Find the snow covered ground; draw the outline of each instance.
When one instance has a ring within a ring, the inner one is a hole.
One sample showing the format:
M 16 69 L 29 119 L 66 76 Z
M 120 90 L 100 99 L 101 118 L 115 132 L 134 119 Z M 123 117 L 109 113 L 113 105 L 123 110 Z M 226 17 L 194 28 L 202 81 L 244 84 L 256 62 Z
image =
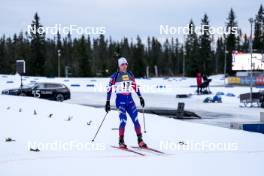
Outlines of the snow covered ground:
M 83 106 L 24 97 L 5 96 L 1 94 L 0 99 L 0 144 L 1 148 L 0 153 L 0 175 L 6 176 L 15 175 L 38 175 L 42 176 L 51 175 L 136 175 L 217 175 L 221 176 L 226 175 L 250 175 L 259 176 L 263 175 L 264 147 L 264 136 L 261 134 L 223 128 L 175 120 L 147 114 L 146 116 L 147 126 L 147 133 L 143 136 L 148 145 L 167 153 L 167 155 L 158 155 L 154 153 L 142 152 L 147 156 L 141 156 L 112 148 L 109 146 L 117 144 L 117 138 L 118 132 L 114 129 L 118 127 L 118 114 L 115 110 L 110 112 L 95 143 L 90 142 L 105 113 L 102 109 Z M 129 146 L 136 145 L 136 137 L 134 133 L 131 120 L 127 124 L 126 137 L 126 141 Z M 41 152 L 35 152 L 29 151 L 29 148 L 35 149 L 39 148 Z M 9 137 L 17 141 L 14 142 L 4 142 Z M 140 120 L 142 123 L 142 114 L 139 114 Z M 180 145 L 181 140 L 186 144 Z
M 152 107 L 150 108 L 156 107 L 170 109 L 176 109 L 179 102 L 185 102 L 185 108 L 196 113 L 202 117 L 202 119 L 192 120 L 191 121 L 199 123 L 208 124 L 224 127 L 229 127 L 231 122 L 246 121 L 259 121 L 260 112 L 264 110 L 257 108 L 241 108 L 238 96 L 240 94 L 249 92 L 249 87 L 224 87 L 224 82 L 222 74 L 210 77 L 213 80 L 210 88 L 213 93 L 212 95 L 194 95 L 190 98 L 186 99 L 177 99 L 175 94 L 194 94 L 196 88 L 192 86 L 196 84 L 195 78 L 180 78 L 182 77 L 166 78 L 138 79 L 137 80 L 146 102 L 146 108 Z M 66 102 L 70 103 L 97 106 L 104 106 L 106 98 L 106 85 L 108 84 L 109 78 L 54 78 L 32 77 L 23 77 L 24 84 L 28 84 L 36 81 L 49 82 L 58 82 L 66 84 L 71 89 L 72 95 L 72 99 Z M 19 87 L 20 83 L 20 77 L 17 75 L 0 75 L 0 91 L 6 88 L 15 87 Z M 219 104 L 206 104 L 202 101 L 207 97 L 213 97 L 217 92 L 232 93 L 236 95 L 236 97 L 232 97 L 222 96 L 223 103 Z M 134 95 L 135 102 L 139 105 L 139 102 L 136 96 Z M 111 102 L 113 107 L 115 96 L 113 95 Z M 254 88 L 254 91 L 258 91 L 261 89 Z
M 108 78 L 48 78 L 24 77 L 24 84 L 36 81 L 63 82 L 71 89 L 73 96 L 72 100 L 62 103 L 26 97 L 20 97 L 0 95 L 0 175 L 6 176 L 15 175 L 55 175 L 173 175 L 222 175 L 255 175 L 263 176 L 264 148 L 264 134 L 253 133 L 196 123 L 182 121 L 146 114 L 147 132 L 143 137 L 149 146 L 163 151 L 167 155 L 162 155 L 141 151 L 147 156 L 141 156 L 112 148 L 111 145 L 117 145 L 118 135 L 117 129 L 119 124 L 118 112 L 112 110 L 108 115 L 95 143 L 90 142 L 105 114 L 104 109 L 81 106 L 76 104 L 100 105 L 105 104 L 105 88 Z M 178 102 L 185 101 L 187 109 L 192 110 L 203 116 L 203 123 L 220 125 L 229 121 L 258 120 L 261 109 L 251 108 L 240 108 L 238 97 L 223 97 L 223 104 L 207 104 L 201 103 L 206 96 L 198 96 L 194 95 L 189 99 L 176 99 L 175 95 L 181 93 L 194 93 L 195 88 L 189 86 L 195 84 L 195 80 L 191 78 L 184 79 L 180 78 L 156 78 L 148 80 L 139 78 L 138 82 L 141 86 L 148 107 L 176 108 Z M 224 88 L 222 76 L 214 76 L 211 89 L 214 93 L 218 91 L 233 93 L 237 95 L 244 92 L 248 92 L 249 88 L 245 87 Z M 19 86 L 19 75 L 0 75 L 0 90 Z M 131 121 L 129 119 L 126 131 L 126 143 L 130 146 L 136 146 L 136 138 Z M 13 138 L 14 142 L 4 142 L 8 138 Z M 40 152 L 28 151 L 31 149 L 40 149 Z M 141 122 L 142 122 L 142 114 L 138 114 Z

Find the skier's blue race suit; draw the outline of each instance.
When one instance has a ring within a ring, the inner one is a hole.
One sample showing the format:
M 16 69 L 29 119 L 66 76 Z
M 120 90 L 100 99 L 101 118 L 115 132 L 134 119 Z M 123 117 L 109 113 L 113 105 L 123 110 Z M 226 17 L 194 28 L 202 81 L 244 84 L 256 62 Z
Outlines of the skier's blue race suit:
M 107 101 L 110 101 L 113 87 L 116 93 L 116 106 L 119 111 L 120 124 L 119 129 L 119 136 L 124 138 L 125 128 L 127 120 L 126 112 L 129 114 L 133 122 L 135 129 L 137 135 L 141 135 L 141 127 L 139 123 L 137 115 L 138 115 L 138 112 L 135 104 L 132 98 L 131 91 L 135 91 L 140 98 L 141 94 L 136 84 L 135 79 L 133 73 L 129 71 L 125 72 L 120 72 L 120 71 L 113 74 L 110 79 L 109 85 L 107 92 Z

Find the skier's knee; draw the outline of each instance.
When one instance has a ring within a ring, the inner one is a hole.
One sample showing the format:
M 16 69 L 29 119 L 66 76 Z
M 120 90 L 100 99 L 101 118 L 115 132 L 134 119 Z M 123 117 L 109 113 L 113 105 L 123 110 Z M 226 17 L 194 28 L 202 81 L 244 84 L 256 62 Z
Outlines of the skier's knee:
M 118 128 L 125 128 L 126 124 L 127 123 L 120 123 L 120 127 Z
M 140 124 L 137 120 L 134 124 L 135 129 L 141 128 Z
M 120 119 L 120 127 L 118 128 L 125 128 L 126 124 L 126 119 Z

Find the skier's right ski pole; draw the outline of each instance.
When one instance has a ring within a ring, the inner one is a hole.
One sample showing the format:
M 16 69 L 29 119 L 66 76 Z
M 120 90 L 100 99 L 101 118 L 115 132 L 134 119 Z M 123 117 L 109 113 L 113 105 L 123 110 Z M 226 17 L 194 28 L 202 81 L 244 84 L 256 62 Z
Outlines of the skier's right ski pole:
M 105 120 L 108 113 L 109 112 L 107 112 L 104 117 L 95 135 L 93 139 L 92 140 L 93 143 L 95 139 L 101 128 L 103 123 Z
M 145 117 L 144 106 L 142 110 L 143 110 L 143 123 L 144 129 L 144 133 L 146 133 L 146 126 Z

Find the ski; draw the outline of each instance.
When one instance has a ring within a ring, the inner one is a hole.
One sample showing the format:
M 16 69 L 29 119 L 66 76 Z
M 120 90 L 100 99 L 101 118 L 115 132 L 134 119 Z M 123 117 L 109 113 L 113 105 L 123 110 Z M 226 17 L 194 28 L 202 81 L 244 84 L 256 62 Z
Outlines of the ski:
M 150 151 L 160 154 L 167 154 L 163 152 L 153 148 L 147 147 L 142 147 L 132 146 L 131 148 L 142 150 Z
M 142 156 L 145 156 L 145 154 L 138 152 L 128 148 L 122 148 L 115 146 L 110 146 L 113 148 L 118 149 L 129 152 Z

